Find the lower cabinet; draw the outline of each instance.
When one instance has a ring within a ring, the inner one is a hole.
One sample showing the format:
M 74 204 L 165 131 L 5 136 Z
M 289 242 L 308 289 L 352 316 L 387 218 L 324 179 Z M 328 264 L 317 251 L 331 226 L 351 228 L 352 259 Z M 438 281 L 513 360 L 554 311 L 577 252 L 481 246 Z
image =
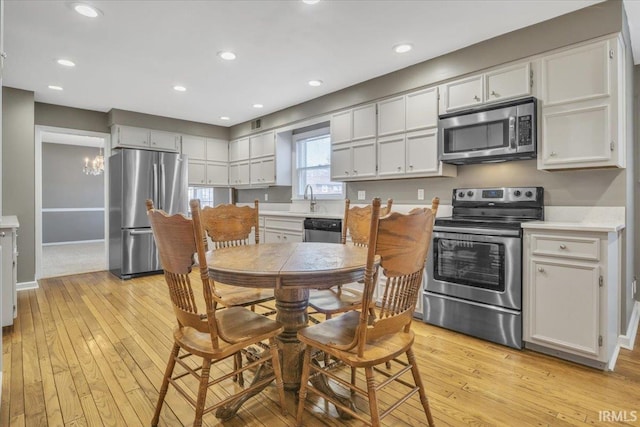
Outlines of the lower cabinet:
M 620 240 L 617 232 L 530 230 L 526 229 L 524 242 L 523 291 L 524 342 L 526 347 L 552 355 L 602 369 L 611 369 L 619 331 L 619 300 L 618 291 L 620 279 Z
M 303 226 L 304 218 L 276 217 L 278 216 L 264 216 L 264 234 L 261 240 L 265 243 L 279 243 L 302 242 L 304 237 Z
M 2 295 L 2 305 L 0 309 L 2 324 L 3 327 L 12 325 L 17 314 L 17 295 L 16 291 L 17 273 L 17 258 L 18 254 L 17 247 L 17 231 L 18 223 L 16 217 L 2 217 L 2 227 L 0 228 L 1 268 L 0 282 Z

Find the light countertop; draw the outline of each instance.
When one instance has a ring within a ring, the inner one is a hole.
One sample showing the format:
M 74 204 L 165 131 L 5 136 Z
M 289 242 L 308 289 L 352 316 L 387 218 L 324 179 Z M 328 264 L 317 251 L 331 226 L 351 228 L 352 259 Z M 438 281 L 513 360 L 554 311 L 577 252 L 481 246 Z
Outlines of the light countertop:
M 563 206 L 547 206 L 545 209 L 545 221 L 532 221 L 522 223 L 522 229 L 532 229 L 553 230 L 605 232 L 618 232 L 625 228 L 625 206 L 597 207 Z
M 11 216 L 4 216 L 0 217 L 0 228 L 19 228 L 19 222 L 17 216 L 13 215 L 9 215 Z
M 604 232 L 618 232 L 625 228 L 624 223 L 590 222 L 578 222 L 556 221 L 531 221 L 522 223 L 522 228 L 525 229 L 551 230 L 562 231 L 581 231 Z

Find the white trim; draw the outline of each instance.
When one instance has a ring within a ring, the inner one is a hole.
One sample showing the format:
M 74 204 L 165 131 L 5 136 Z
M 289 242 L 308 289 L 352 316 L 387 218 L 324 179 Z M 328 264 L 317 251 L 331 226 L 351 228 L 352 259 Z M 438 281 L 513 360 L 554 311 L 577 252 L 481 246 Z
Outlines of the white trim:
M 633 350 L 636 337 L 640 320 L 640 301 L 635 301 L 632 312 L 627 329 L 627 334 L 619 336 L 618 341 L 618 346 L 624 348 L 628 350 Z
M 42 168 L 42 155 L 43 133 L 55 133 L 104 138 L 104 158 L 108 159 L 111 153 L 111 133 L 106 133 L 82 130 L 39 125 L 35 125 L 35 138 L 34 142 L 35 148 L 35 280 L 42 278 Z M 104 181 L 104 210 L 108 209 L 109 205 L 109 171 L 108 162 L 105 162 Z M 108 239 L 105 239 L 105 250 L 104 263 L 105 269 L 108 269 L 108 259 L 109 251 L 108 244 Z M 109 226 L 109 220 L 108 215 L 104 215 L 104 230 L 105 236 L 108 236 Z
M 94 240 L 90 240 L 74 241 L 54 242 L 46 243 L 42 243 L 42 246 L 45 247 L 63 245 L 81 244 L 90 243 L 94 243 L 105 242 L 105 239 L 98 239 Z
M 28 290 L 38 289 L 39 287 L 38 282 L 36 281 L 33 281 L 29 282 L 21 282 L 16 284 L 16 291 L 18 292 Z
M 81 212 L 88 211 L 86 212 L 97 211 L 105 211 L 105 208 L 43 208 L 42 207 L 41 212 L 45 213 L 54 212 Z

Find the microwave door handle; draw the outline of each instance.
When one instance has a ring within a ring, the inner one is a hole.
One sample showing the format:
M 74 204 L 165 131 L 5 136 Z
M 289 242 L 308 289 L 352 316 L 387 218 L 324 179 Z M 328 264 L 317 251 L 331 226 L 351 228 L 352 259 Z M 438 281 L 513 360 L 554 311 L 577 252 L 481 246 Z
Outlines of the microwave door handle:
M 517 148 L 516 143 L 516 139 L 515 116 L 510 116 L 509 119 L 509 140 L 510 148 L 515 151 Z

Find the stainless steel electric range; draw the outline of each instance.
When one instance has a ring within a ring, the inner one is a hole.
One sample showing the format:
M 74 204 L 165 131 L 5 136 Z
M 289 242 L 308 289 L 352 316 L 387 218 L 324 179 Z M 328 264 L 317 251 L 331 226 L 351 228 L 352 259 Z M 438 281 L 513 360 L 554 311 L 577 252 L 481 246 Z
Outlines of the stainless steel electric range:
M 544 219 L 543 187 L 501 187 L 497 188 L 469 188 L 453 190 L 451 217 L 436 219 L 431 248 L 426 267 L 427 278 L 424 291 L 424 322 L 436 325 L 515 348 L 522 348 L 522 235 L 521 222 Z

